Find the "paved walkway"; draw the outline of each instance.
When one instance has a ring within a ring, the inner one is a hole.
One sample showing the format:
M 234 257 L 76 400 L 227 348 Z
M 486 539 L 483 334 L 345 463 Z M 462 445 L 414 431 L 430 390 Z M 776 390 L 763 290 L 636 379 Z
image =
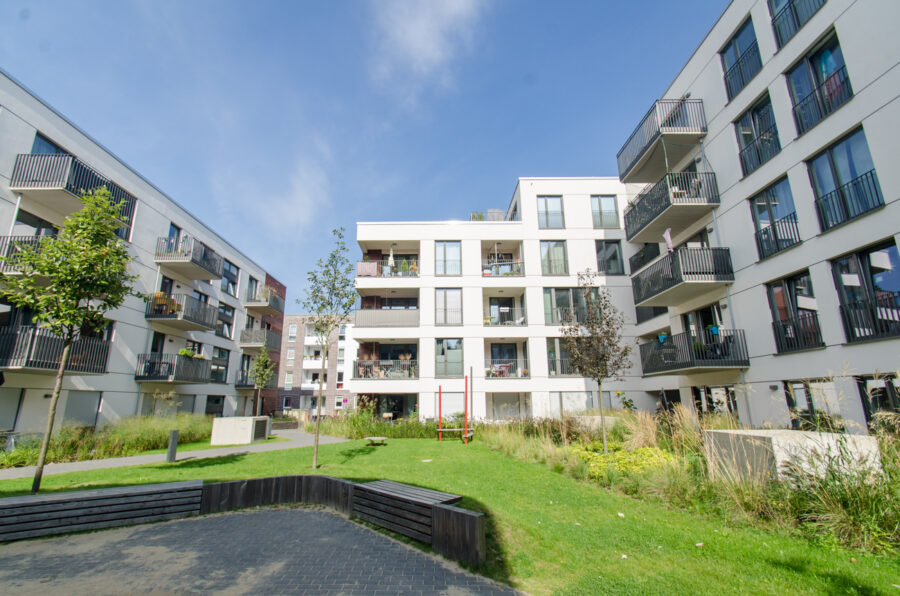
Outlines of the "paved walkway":
M 0 545 L 0 594 L 90 594 L 94 596 L 110 594 L 348 594 L 443 594 L 457 596 L 472 594 L 515 594 L 515 590 L 478 576 L 329 512 L 304 509 L 266 509 L 254 511 L 223 514 L 126 528 Z
M 314 441 L 314 435 L 296 430 L 274 430 L 272 435 L 288 439 L 288 441 L 227 447 L 204 450 L 187 451 L 178 453 L 175 461 L 183 461 L 191 459 L 203 459 L 228 455 L 281 450 L 312 446 Z M 167 454 L 143 455 L 65 463 L 53 463 L 45 465 L 43 476 L 70 472 L 158 463 L 164 462 Z M 0 469 L 0 479 L 29 478 L 34 476 L 34 466 Z M 320 444 L 343 442 L 346 439 L 320 435 Z

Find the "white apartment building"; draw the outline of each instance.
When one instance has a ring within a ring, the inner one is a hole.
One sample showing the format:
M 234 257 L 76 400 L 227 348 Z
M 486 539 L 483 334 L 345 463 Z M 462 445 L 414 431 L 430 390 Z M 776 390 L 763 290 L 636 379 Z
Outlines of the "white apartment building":
M 676 374 L 681 400 L 703 410 L 721 406 L 736 412 L 744 424 L 782 426 L 816 418 L 816 413 L 842 418 L 850 431 L 861 431 L 877 410 L 899 410 L 897 372 L 900 367 L 900 174 L 896 164 L 900 151 L 900 41 L 895 32 L 900 6 L 896 0 L 733 0 L 659 99 L 655 101 L 617 154 L 620 180 L 647 185 L 634 196 L 624 215 L 626 238 L 644 253 L 630 267 L 636 305 L 668 308 L 668 312 L 641 323 L 635 332 L 641 337 L 640 367 L 645 377 Z M 668 228 L 673 252 L 669 254 L 663 234 Z
M 78 190 L 106 186 L 117 199 L 126 200 L 125 213 L 131 225 L 123 234 L 134 260 L 131 270 L 140 276 L 134 286 L 150 300 L 131 297 L 109 317 L 111 325 L 102 333 L 82 338 L 75 344 L 57 415 L 58 424 L 96 425 L 138 414 L 162 414 L 175 410 L 228 416 L 252 411 L 252 381 L 247 374 L 253 355 L 268 348 L 277 362 L 285 288 L 262 268 L 84 132 L 0 70 L 0 227 L 7 236 L 0 238 L 0 255 L 10 257 L 22 243 L 39 244 L 43 236 L 54 235 L 66 216 L 79 209 Z M 0 304 L 0 365 L 5 379 L 0 391 L 0 432 L 44 432 L 47 406 L 62 349 L 60 339 L 33 325 L 30 312 Z M 14 260 L 3 263 L 5 273 L 15 274 Z

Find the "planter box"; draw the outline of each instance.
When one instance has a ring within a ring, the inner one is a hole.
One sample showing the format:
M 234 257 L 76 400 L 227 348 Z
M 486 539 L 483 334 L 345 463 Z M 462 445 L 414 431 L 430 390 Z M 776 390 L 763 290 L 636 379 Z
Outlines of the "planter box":
M 258 417 L 224 417 L 214 418 L 210 445 L 235 445 L 250 444 L 254 442 L 267 439 L 271 431 L 271 418 L 264 416 Z

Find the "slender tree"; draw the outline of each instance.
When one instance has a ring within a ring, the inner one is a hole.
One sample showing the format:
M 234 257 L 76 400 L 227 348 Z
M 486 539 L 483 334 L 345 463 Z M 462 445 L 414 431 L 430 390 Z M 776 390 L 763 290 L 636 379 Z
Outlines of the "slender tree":
M 261 416 L 262 406 L 261 390 L 267 386 L 274 376 L 275 363 L 269 358 L 268 350 L 264 347 L 252 364 L 250 368 L 249 374 L 253 380 L 256 393 L 256 405 L 255 410 L 256 416 Z
M 347 257 L 347 248 L 343 238 L 344 228 L 332 230 L 335 240 L 335 246 L 326 258 L 317 260 L 317 268 L 308 273 L 307 296 L 301 303 L 310 316 L 318 342 L 323 348 L 323 356 L 319 384 L 312 468 L 317 468 L 317 458 L 319 439 L 319 430 L 323 399 L 323 386 L 326 364 L 329 354 L 331 337 L 340 326 L 347 323 L 358 296 L 352 275 L 352 265 Z
M 584 311 L 577 316 L 575 312 L 566 313 L 562 330 L 562 343 L 573 369 L 582 376 L 593 379 L 597 382 L 601 403 L 601 422 L 604 454 L 607 452 L 607 436 L 602 399 L 602 388 L 604 380 L 609 379 L 621 380 L 625 371 L 631 366 L 630 357 L 634 346 L 623 340 L 622 331 L 624 324 L 624 315 L 614 306 L 608 289 L 596 285 L 598 273 L 588 269 L 578 274 L 579 291 L 584 299 Z
M 108 312 L 120 306 L 128 295 L 138 295 L 131 287 L 137 276 L 128 273 L 128 266 L 132 259 L 126 244 L 115 234 L 127 224 L 120 214 L 121 204 L 114 203 L 109 192 L 105 187 L 81 194 L 82 209 L 66 218 L 57 237 L 45 237 L 39 246 L 18 246 L 15 254 L 5 258 L 21 275 L 0 275 L 0 295 L 13 304 L 30 309 L 37 324 L 60 337 L 63 345 L 32 487 L 32 494 L 39 491 L 59 398 L 72 347 L 82 334 L 103 329 L 108 323 L 106 316 Z

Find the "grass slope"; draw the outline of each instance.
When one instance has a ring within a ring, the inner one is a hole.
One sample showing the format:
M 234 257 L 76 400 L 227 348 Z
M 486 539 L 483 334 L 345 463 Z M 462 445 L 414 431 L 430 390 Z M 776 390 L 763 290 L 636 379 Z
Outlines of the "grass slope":
M 789 593 L 793 594 L 900 593 L 900 561 L 819 546 L 795 537 L 749 528 L 724 526 L 720 520 L 668 509 L 659 504 L 632 499 L 555 473 L 542 465 L 513 460 L 476 443 L 464 447 L 458 440 L 441 443 L 426 439 L 390 440 L 386 447 L 367 448 L 362 441 L 320 446 L 321 473 L 360 481 L 385 478 L 465 495 L 462 506 L 488 512 L 488 563 L 481 573 L 535 594 L 656 594 Z M 311 448 L 292 450 L 68 474 L 45 477 L 43 486 L 52 491 L 193 479 L 223 480 L 309 472 Z M 0 481 L 0 496 L 25 493 L 31 481 L 21 480 Z

